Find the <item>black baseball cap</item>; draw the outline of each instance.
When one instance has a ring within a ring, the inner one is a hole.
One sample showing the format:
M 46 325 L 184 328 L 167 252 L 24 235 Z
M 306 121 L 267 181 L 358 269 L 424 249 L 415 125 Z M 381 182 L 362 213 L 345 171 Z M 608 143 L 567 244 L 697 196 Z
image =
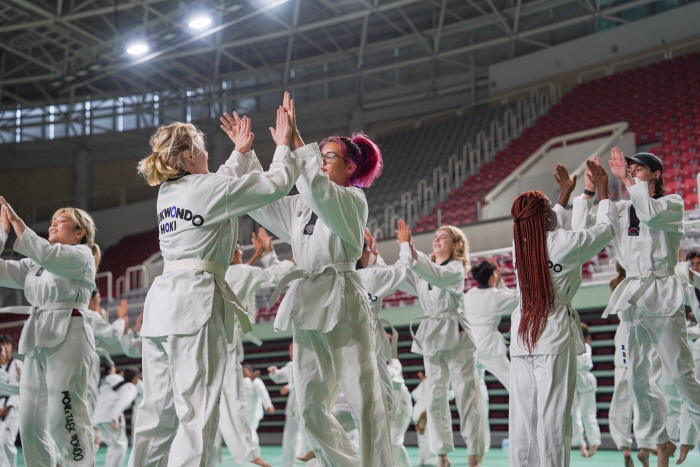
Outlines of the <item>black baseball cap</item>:
M 649 153 L 638 153 L 631 157 L 626 156 L 625 158 L 628 165 L 635 164 L 644 166 L 648 166 L 652 172 L 659 171 L 663 172 L 663 163 L 660 158 L 653 154 Z

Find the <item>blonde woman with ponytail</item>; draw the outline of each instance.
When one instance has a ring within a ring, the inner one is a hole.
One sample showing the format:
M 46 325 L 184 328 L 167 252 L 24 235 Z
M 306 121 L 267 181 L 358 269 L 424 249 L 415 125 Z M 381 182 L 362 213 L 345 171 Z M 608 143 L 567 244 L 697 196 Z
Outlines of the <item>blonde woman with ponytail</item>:
M 225 273 L 233 256 L 238 235 L 237 217 L 286 196 L 296 181 L 298 172 L 290 157 L 291 127 L 286 111 L 279 109 L 276 128 L 270 130 L 277 147 L 269 172 L 260 170 L 247 173 L 249 164 L 257 160 L 251 150 L 253 138 L 249 119 L 225 116 L 222 127 L 236 146 L 227 162 L 215 173 L 209 173 L 207 153 L 202 133 L 192 124 L 176 122 L 158 128 L 150 140 L 153 153 L 139 163 L 138 169 L 150 185 L 159 185 L 156 217 L 161 249 L 165 262 L 164 274 L 155 279 L 146 298 L 141 333 L 142 339 L 144 395 L 135 424 L 134 444 L 129 463 L 133 467 L 165 466 L 205 466 L 215 438 L 219 417 L 219 402 L 227 361 L 227 345 L 233 342 L 236 317 L 244 331 L 250 331 L 250 324 L 238 300 L 225 282 Z M 245 461 L 266 465 L 258 455 Z
M 14 247 L 15 251 L 27 257 L 18 261 L 0 260 L 0 286 L 23 290 L 30 307 L 10 307 L 2 312 L 30 314 L 22 331 L 18 351 L 26 356 L 20 379 L 20 431 L 25 461 L 28 466 L 53 467 L 57 461 L 53 440 L 67 453 L 66 460 L 70 466 L 94 466 L 93 431 L 87 399 L 88 382 L 91 360 L 95 347 L 91 324 L 86 314 L 91 293 L 95 286 L 95 276 L 100 257 L 99 247 L 94 243 L 95 227 L 92 219 L 86 212 L 76 208 L 61 208 L 54 214 L 46 240 L 27 227 L 5 199 L 0 196 L 0 250 L 4 245 L 12 228 L 17 237 Z
M 465 276 L 469 268 L 469 256 L 467 239 L 461 229 L 448 225 L 442 226 L 435 232 L 432 255 L 428 256 L 414 248 L 410 229 L 401 219 L 398 224 L 397 237 L 400 244 L 400 261 L 410 267 L 405 282 L 414 294 L 418 296 L 420 304 L 426 314 L 415 334 L 410 326 L 414 340 L 411 351 L 423 355 L 426 378 L 427 432 L 430 451 L 438 456 L 438 467 L 446 467 L 450 465 L 447 455 L 454 450 L 451 415 L 448 400 L 448 389 L 451 381 L 460 420 L 460 432 L 467 444 L 469 467 L 479 466 L 486 447 L 481 398 L 476 362 L 476 348 L 473 333 L 463 309 L 463 293 Z

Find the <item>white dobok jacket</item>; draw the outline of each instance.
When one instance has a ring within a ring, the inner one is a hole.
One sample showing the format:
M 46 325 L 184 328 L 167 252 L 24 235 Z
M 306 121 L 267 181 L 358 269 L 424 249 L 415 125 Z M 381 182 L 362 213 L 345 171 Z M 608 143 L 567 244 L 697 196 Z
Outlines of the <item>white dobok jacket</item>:
M 211 316 L 215 290 L 224 286 L 224 276 L 232 258 L 238 233 L 237 217 L 279 199 L 288 193 L 295 181 L 297 171 L 289 158 L 288 146 L 277 146 L 269 172 L 247 170 L 251 159 L 257 160 L 253 152 L 246 155 L 234 152 L 217 173 L 185 175 L 178 179 L 161 184 L 157 201 L 160 247 L 167 270 L 169 262 L 181 260 L 203 260 L 214 263 L 221 272 L 221 276 L 201 270 L 173 270 L 156 278 L 146 298 L 141 336 L 154 337 L 178 334 L 190 335 L 198 332 Z M 235 320 L 231 303 L 226 301 L 225 327 L 228 341 L 232 341 Z
M 95 426 L 102 423 L 112 423 L 113 420 L 123 424 L 123 412 L 129 408 L 139 393 L 135 385 L 129 382 L 124 383 L 124 378 L 118 374 L 110 374 L 105 377 L 99 387 L 99 393 L 95 410 L 92 421 Z
M 581 266 L 598 253 L 612 240 L 616 230 L 617 207 L 608 200 L 603 200 L 599 204 L 595 225 L 588 229 L 570 231 L 559 228 L 547 233 L 547 249 L 551 274 L 557 300 L 554 313 L 548 316 L 546 326 L 531 355 L 557 355 L 571 345 L 575 345 L 575 352 L 578 356 L 584 352 L 584 345 L 578 312 L 572 308 L 571 301 L 581 284 L 582 280 Z M 521 318 L 521 310 L 519 306 L 512 316 L 510 355 L 515 356 L 526 356 L 530 354 L 527 349 L 517 336 Z M 574 218 L 579 210 L 585 210 L 585 206 L 574 202 Z M 517 258 L 514 259 L 517 268 Z M 523 279 L 519 278 L 521 284 Z
M 518 305 L 520 298 L 517 290 L 506 288 L 501 280 L 498 286 L 485 288 L 479 287 L 473 287 L 464 294 L 464 305 L 466 317 L 473 329 L 477 350 L 477 356 L 499 356 L 507 354 L 506 340 L 503 335 L 499 332 L 498 327 L 502 317 L 511 315 Z
M 585 352 L 577 357 L 576 391 L 579 392 L 587 392 L 594 391 L 597 387 L 597 378 L 590 372 L 593 368 L 592 353 L 592 347 L 587 343 L 585 343 Z
M 400 260 L 412 266 L 407 273 L 405 281 L 408 286 L 412 288 L 419 299 L 420 306 L 426 314 L 419 326 L 412 345 L 412 352 L 424 355 L 435 355 L 438 351 L 455 349 L 459 344 L 459 338 L 460 326 L 470 337 L 471 348 L 475 346 L 472 329 L 463 310 L 463 294 L 465 273 L 463 264 L 459 261 L 453 260 L 443 265 L 434 264 L 426 254 L 418 251 L 418 260 L 413 260 L 410 247 L 407 241 L 400 245 Z
M 249 214 L 253 218 L 285 242 L 291 244 L 298 271 L 278 310 L 274 325 L 276 330 L 286 330 L 291 319 L 297 329 L 329 332 L 335 327 L 347 309 L 364 309 L 370 315 L 367 293 L 354 267 L 362 251 L 368 210 L 364 192 L 360 188 L 338 186 L 320 171 L 322 164 L 321 154 L 317 143 L 312 143 L 296 150 L 292 153 L 300 173 L 296 186 L 300 195 L 286 197 Z M 282 280 L 280 287 L 286 283 Z
M 618 202 L 617 232 L 613 242 L 617 259 L 626 272 L 626 279 L 619 284 L 613 293 L 605 313 L 617 313 L 632 307 L 630 300 L 654 271 L 661 276 L 654 280 L 653 275 L 648 287 L 636 301 L 636 306 L 644 309 L 651 316 L 671 316 L 683 305 L 684 295 L 680 279 L 673 271 L 678 261 L 678 253 L 684 232 L 683 225 L 683 202 L 680 196 L 672 194 L 656 199 L 649 196 L 647 182 L 635 179 L 636 184 L 629 187 L 630 200 Z M 630 209 L 633 205 L 639 222 L 637 235 L 630 235 Z M 590 216 L 586 216 L 576 222 L 590 224 Z M 590 207 L 594 201 L 577 199 L 573 202 L 587 202 Z
M 243 386 L 245 391 L 247 404 L 246 405 L 247 416 L 249 421 L 254 420 L 261 420 L 264 416 L 264 411 L 273 406 L 268 392 L 264 384 L 260 378 L 256 378 L 253 380 L 245 376 Z
M 85 245 L 75 245 L 53 244 L 38 236 L 31 228 L 26 228 L 20 241 L 15 242 L 14 250 L 28 258 L 17 260 L 0 261 L 0 286 L 16 289 L 23 289 L 26 298 L 32 307 L 29 317 L 23 326 L 18 352 L 32 357 L 35 347 L 53 348 L 65 340 L 69 327 L 72 310 L 77 309 L 85 315 L 92 290 L 94 290 L 96 269 L 91 249 Z M 94 349 L 93 331 L 90 325 L 90 319 L 84 319 L 85 332 L 90 345 Z M 0 251 L 8 238 L 4 229 L 0 229 Z

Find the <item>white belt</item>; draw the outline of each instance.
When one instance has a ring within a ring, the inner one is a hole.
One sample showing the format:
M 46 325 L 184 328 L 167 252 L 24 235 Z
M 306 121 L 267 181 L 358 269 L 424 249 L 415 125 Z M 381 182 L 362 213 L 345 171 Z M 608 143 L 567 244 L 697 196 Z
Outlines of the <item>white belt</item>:
M 36 328 L 36 315 L 43 312 L 59 310 L 78 310 L 84 313 L 88 308 L 88 303 L 72 302 L 55 302 L 42 305 L 41 307 L 25 306 L 13 306 L 0 308 L 0 313 L 23 314 L 29 315 L 28 319 L 26 320 L 20 341 L 19 351 L 30 357 L 34 355 Z
M 320 276 L 325 275 L 329 275 L 333 277 L 333 281 L 331 285 L 327 299 L 322 308 L 329 306 L 337 297 L 338 293 L 336 286 L 337 276 L 342 273 L 354 272 L 356 264 L 351 262 L 336 263 L 318 268 L 317 270 L 310 272 L 299 269 L 284 276 L 275 289 L 270 299 L 269 304 L 270 309 L 275 304 L 284 288 L 292 282 L 299 279 L 309 279 L 314 280 Z M 288 324 L 289 316 L 280 316 L 279 325 L 276 319 L 275 328 L 285 329 Z M 367 312 L 371 314 L 367 306 Z
M 672 268 L 664 270 L 653 271 L 648 274 L 637 276 L 627 276 L 615 289 L 612 294 L 609 302 L 602 316 L 603 318 L 607 318 L 612 312 L 623 292 L 632 280 L 642 280 L 643 282 L 637 291 L 629 298 L 628 303 L 634 306 L 637 302 L 648 289 L 654 281 L 658 279 L 675 275 L 675 270 Z
M 171 272 L 187 270 L 204 271 L 210 273 L 215 276 L 215 281 L 224 299 L 232 304 L 236 315 L 244 333 L 248 333 L 252 331 L 252 327 L 244 308 L 225 280 L 226 267 L 225 268 L 214 262 L 198 259 L 185 259 L 183 260 L 169 261 L 165 262 L 163 274 Z
M 388 320 L 381 318 L 377 318 L 375 319 L 385 327 L 390 327 L 392 335 L 391 344 L 391 353 L 393 359 L 398 359 L 398 333 L 394 326 Z
M 451 310 L 441 313 L 432 315 L 428 314 L 416 317 L 411 320 L 409 324 L 409 329 L 412 337 L 418 346 L 422 348 L 422 344 L 416 336 L 413 330 L 413 325 L 414 321 L 419 320 L 440 320 L 457 316 L 461 315 L 459 310 Z
M 564 295 L 555 295 L 555 303 L 571 307 L 572 306 L 572 302 L 571 297 Z

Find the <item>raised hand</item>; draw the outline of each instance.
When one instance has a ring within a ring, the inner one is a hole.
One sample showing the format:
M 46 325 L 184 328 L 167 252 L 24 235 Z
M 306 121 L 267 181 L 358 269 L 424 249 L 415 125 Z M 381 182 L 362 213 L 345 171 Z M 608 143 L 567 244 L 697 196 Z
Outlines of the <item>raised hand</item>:
M 613 176 L 619 179 L 628 186 L 634 182 L 629 172 L 627 161 L 625 160 L 624 153 L 617 147 L 611 148 L 611 160 L 608 162 Z
M 395 230 L 396 235 L 399 243 L 410 242 L 412 238 L 410 229 L 403 219 L 399 219 L 397 229 L 399 230 Z
M 235 138 L 238 132 L 238 130 L 241 120 L 236 112 L 234 112 L 232 117 L 229 113 L 224 113 L 224 116 L 220 118 L 221 123 L 220 128 L 230 137 L 231 141 L 235 143 Z
M 276 128 L 269 127 L 274 142 L 279 146 L 290 146 L 292 139 L 292 129 L 289 115 L 285 109 L 281 105 L 277 111 Z
M 9 220 L 9 224 L 14 228 L 15 233 L 20 240 L 22 236 L 26 227 L 26 226 L 22 219 L 18 216 L 10 205 L 4 197 L 0 196 L 0 207 L 2 210 L 4 217 L 0 220 L 0 224 L 9 234 L 9 230 L 6 226 L 6 224 Z
M 137 318 L 133 328 L 135 332 L 139 333 L 142 326 L 143 318 L 143 313 L 141 313 Z
M 263 254 L 264 249 L 264 245 L 260 238 L 260 236 L 254 232 L 253 232 L 251 236 L 251 240 L 254 247 L 255 252 L 254 255 L 259 256 Z
M 608 199 L 608 175 L 600 163 L 592 159 L 586 161 L 586 169 L 589 173 L 590 180 L 593 185 L 598 191 L 599 200 Z
M 586 162 L 584 173 L 584 177 L 585 189 L 589 191 L 595 191 L 595 185 L 591 179 L 591 173 L 587 163 Z M 592 157 L 590 160 L 596 164 L 600 165 L 600 157 Z
M 117 308 L 117 311 L 118 319 L 124 319 L 127 317 L 128 313 L 128 303 L 126 299 L 121 299 L 119 304 Z
M 11 229 L 11 225 L 6 209 L 0 206 L 0 227 L 4 230 L 6 234 L 10 234 L 9 233 Z
M 378 254 L 377 247 L 377 238 L 376 236 L 372 236 L 370 231 L 368 230 L 370 229 L 365 228 L 364 233 L 364 238 L 366 243 L 372 254 L 376 255 Z
M 556 164 L 555 168 L 555 172 L 553 174 L 559 186 L 560 192 L 571 194 L 576 186 L 577 179 L 577 175 L 570 177 L 567 170 L 565 166 L 561 164 Z
M 274 248 L 272 244 L 272 237 L 268 233 L 263 227 L 259 227 L 257 235 L 258 239 L 261 243 L 263 247 L 263 252 L 268 253 L 272 252 Z
M 284 92 L 283 105 L 285 110 L 288 114 L 290 118 L 290 122 L 292 129 L 292 143 L 294 150 L 304 145 L 298 130 L 296 112 L 295 107 L 295 103 L 288 91 Z

